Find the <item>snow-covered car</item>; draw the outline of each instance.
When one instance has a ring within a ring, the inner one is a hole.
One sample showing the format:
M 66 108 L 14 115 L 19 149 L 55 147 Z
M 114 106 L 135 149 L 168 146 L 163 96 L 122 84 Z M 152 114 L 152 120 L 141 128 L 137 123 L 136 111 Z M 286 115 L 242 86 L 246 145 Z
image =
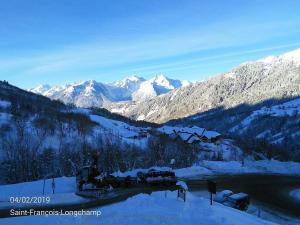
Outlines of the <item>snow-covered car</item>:
M 221 203 L 225 202 L 229 196 L 233 194 L 234 193 L 230 190 L 224 190 L 220 192 L 217 192 L 214 198 L 214 201 Z
M 250 204 L 250 199 L 248 194 L 242 192 L 234 194 L 232 191 L 228 190 L 223 190 L 225 191 L 218 192 L 214 198 L 214 201 L 221 203 L 224 205 L 241 210 L 243 210 L 243 211 L 247 209 L 249 204 Z

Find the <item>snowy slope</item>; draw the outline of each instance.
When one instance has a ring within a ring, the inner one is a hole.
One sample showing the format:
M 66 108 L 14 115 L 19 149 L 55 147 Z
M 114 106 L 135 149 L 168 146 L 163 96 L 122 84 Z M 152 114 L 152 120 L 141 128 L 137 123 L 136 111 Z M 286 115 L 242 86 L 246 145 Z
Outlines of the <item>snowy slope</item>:
M 281 104 L 275 105 L 268 107 L 266 106 L 254 111 L 248 116 L 242 120 L 239 124 L 231 128 L 229 131 L 233 133 L 243 134 L 255 129 L 256 131 L 256 138 L 261 139 L 266 139 L 275 144 L 280 143 L 287 138 L 297 139 L 297 137 L 300 137 L 300 132 L 299 128 L 296 124 L 300 122 L 300 98 L 296 98 Z M 272 128 L 277 124 L 280 124 L 280 130 Z M 267 124 L 267 121 L 272 121 L 274 122 L 271 124 Z
M 108 135 L 112 135 L 118 137 L 120 137 L 124 142 L 135 145 L 142 148 L 142 149 L 146 147 L 149 136 L 150 138 L 150 133 L 148 132 L 152 129 L 149 127 L 147 128 L 132 126 L 126 123 L 119 121 L 110 119 L 97 115 L 90 115 L 90 119 L 95 122 L 98 123 L 101 128 L 100 130 L 96 128 L 95 132 L 98 133 L 104 132 Z
M 133 126 L 121 121 L 116 120 L 93 114 L 91 110 L 82 108 L 76 108 L 76 107 L 71 110 L 63 111 L 63 113 L 68 113 L 83 114 L 89 117 L 91 121 L 95 122 L 97 126 L 94 126 L 92 131 L 88 135 L 88 142 L 94 146 L 95 138 L 102 135 L 103 139 L 106 136 L 113 138 L 119 139 L 125 143 L 132 144 L 143 149 L 144 149 L 147 143 L 148 138 L 150 135 L 149 131 L 153 128 L 150 127 L 146 128 L 145 127 Z M 6 125 L 10 125 L 10 133 L 13 134 L 16 129 L 14 126 L 14 122 L 10 110 L 11 103 L 0 99 L 0 127 Z M 57 126 L 52 133 L 48 133 L 43 139 L 42 143 L 41 148 L 49 148 L 58 149 L 60 145 L 60 131 Z M 25 131 L 32 135 L 32 144 L 35 143 L 35 132 L 38 132 L 34 122 L 39 116 L 33 114 L 27 118 L 24 127 Z M 64 126 L 66 130 L 64 135 L 67 142 L 77 139 L 82 139 L 82 138 L 76 129 L 72 128 L 70 129 L 67 127 L 72 127 L 72 124 L 67 124 L 67 122 Z M 2 152 L 0 151 L 0 160 Z M 0 149 L 1 151 L 1 143 L 0 141 Z
M 290 101 L 287 102 L 282 104 L 276 105 L 269 107 L 264 107 L 260 109 L 253 112 L 252 114 L 242 121 L 242 124 L 243 126 L 247 126 L 251 124 L 251 122 L 259 117 L 268 116 L 278 117 L 293 116 L 299 116 L 300 114 L 300 98 L 297 98 L 297 99 Z
M 52 88 L 51 86 L 46 84 L 47 85 L 39 85 L 36 87 L 29 90 L 32 92 L 38 94 L 42 94 L 42 95 L 48 91 Z

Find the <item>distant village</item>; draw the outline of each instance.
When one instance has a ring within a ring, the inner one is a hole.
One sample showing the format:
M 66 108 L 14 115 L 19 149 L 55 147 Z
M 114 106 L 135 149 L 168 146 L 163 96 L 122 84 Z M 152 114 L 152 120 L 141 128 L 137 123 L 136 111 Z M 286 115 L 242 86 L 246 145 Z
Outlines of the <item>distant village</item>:
M 201 142 L 218 143 L 221 137 L 221 134 L 215 131 L 209 131 L 204 128 L 196 127 L 198 126 L 188 127 L 178 127 L 168 126 L 164 126 L 162 127 L 157 129 L 159 133 L 163 133 L 169 135 L 169 137 L 175 140 L 180 139 L 185 142 L 189 144 L 196 144 Z

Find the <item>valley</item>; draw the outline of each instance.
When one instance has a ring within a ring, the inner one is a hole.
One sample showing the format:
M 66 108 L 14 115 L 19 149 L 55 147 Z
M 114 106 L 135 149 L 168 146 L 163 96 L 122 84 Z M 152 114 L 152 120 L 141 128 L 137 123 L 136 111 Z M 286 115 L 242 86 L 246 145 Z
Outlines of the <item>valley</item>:
M 125 193 L 123 197 L 108 197 L 105 201 L 91 202 L 76 195 L 74 176 L 78 174 L 78 170 L 91 163 L 93 154 L 100 155 L 98 164 L 100 173 L 104 176 L 127 177 L 137 177 L 138 172 L 144 172 L 153 167 L 158 170 L 173 168 L 176 175 L 181 181 L 186 181 L 191 189 L 188 193 L 192 210 L 199 204 L 204 207 L 207 195 L 203 194 L 205 179 L 215 179 L 219 185 L 218 191 L 227 188 L 237 191 L 246 191 L 254 198 L 247 212 L 252 215 L 242 215 L 243 220 L 248 218 L 251 224 L 269 224 L 260 218 L 281 224 L 296 224 L 298 216 L 295 209 L 299 204 L 286 197 L 290 191 L 296 190 L 297 181 L 292 189 L 286 179 L 297 180 L 300 172 L 299 132 L 300 114 L 300 78 L 299 49 L 279 56 L 242 64 L 231 71 L 200 82 L 190 82 L 175 80 L 160 75 L 147 80 L 141 77 L 133 76 L 108 84 L 95 81 L 86 81 L 63 86 L 54 86 L 42 85 L 27 91 L 12 85 L 5 81 L 0 82 L 0 157 L 1 187 L 6 195 L 13 194 L 14 188 L 23 187 L 26 195 L 36 194 L 37 190 L 26 186 L 35 183 L 37 188 L 51 176 L 60 182 L 59 186 L 66 186 L 67 190 L 62 190 L 63 195 L 70 196 L 69 200 L 62 198 L 60 193 L 54 198 L 53 207 L 68 209 L 98 207 L 111 208 L 133 201 L 133 206 L 143 200 L 143 190 Z M 256 188 L 250 189 L 264 180 L 268 180 L 268 185 L 264 187 L 266 191 L 273 190 L 270 194 L 279 197 L 271 201 Z M 147 192 L 152 200 L 160 202 L 162 197 L 158 189 L 154 191 L 150 188 Z M 219 204 L 217 216 L 232 214 L 225 206 Z M 165 191 L 165 195 L 173 196 L 167 201 L 174 201 L 174 191 Z M 274 188 L 278 184 L 287 186 L 282 188 L 285 194 L 281 196 L 281 190 Z M 292 205 L 289 209 L 276 201 Z M 21 221 L 26 223 L 33 217 L 29 217 Z M 5 206 L 7 199 L 2 199 L 1 204 Z M 254 217 L 262 212 L 261 218 Z M 106 203 L 114 203 L 111 207 Z M 280 216 L 274 216 L 278 211 Z

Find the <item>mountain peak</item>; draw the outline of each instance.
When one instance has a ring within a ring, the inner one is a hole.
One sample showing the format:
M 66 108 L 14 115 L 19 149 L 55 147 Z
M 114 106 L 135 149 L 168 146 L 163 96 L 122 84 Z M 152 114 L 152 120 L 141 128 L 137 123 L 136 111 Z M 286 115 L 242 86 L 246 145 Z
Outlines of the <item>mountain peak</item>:
M 141 84 L 139 88 L 136 92 L 133 93 L 132 97 L 134 101 L 141 101 L 152 98 L 159 95 L 164 94 L 170 91 L 183 86 L 187 84 L 187 82 L 183 82 L 179 80 L 175 80 L 167 78 L 167 77 L 162 74 L 158 74 L 150 79 L 143 82 Z
M 166 76 L 162 74 L 157 74 L 159 75 L 155 75 L 151 80 L 161 81 L 165 80 L 169 80 L 170 79 L 166 77 Z
M 185 86 L 186 82 L 182 82 L 179 80 L 170 79 L 161 74 L 159 74 L 148 80 L 138 76 L 134 75 L 129 76 L 121 80 L 110 83 L 103 83 L 92 80 L 83 81 L 61 86 L 48 87 L 40 86 L 30 90 L 30 91 L 42 94 L 53 99 L 59 99 L 66 103 L 72 103 L 78 106 L 86 107 L 95 106 L 101 107 L 103 103 L 135 100 L 143 100 L 157 96 L 168 92 L 178 87 Z
M 94 80 L 87 80 L 89 81 L 85 81 L 80 84 L 82 84 L 90 86 L 93 86 L 98 83 L 99 82 L 97 82 Z
M 134 75 L 127 77 L 121 80 L 116 81 L 111 84 L 112 85 L 117 87 L 131 89 L 131 90 L 135 89 L 136 90 L 138 85 L 144 81 L 145 81 L 145 79 L 141 77 Z
M 127 80 L 132 81 L 144 81 L 145 79 L 141 77 L 134 75 L 130 75 L 132 76 L 127 77 L 124 79 L 122 80 L 125 81 Z
M 149 81 L 151 84 L 155 84 L 161 86 L 168 87 L 172 86 L 171 81 L 173 81 L 162 74 L 159 75 L 157 75 L 150 79 Z
M 43 85 L 38 85 L 37 87 L 29 89 L 29 91 L 37 94 L 41 94 L 49 90 L 50 88 L 51 90 L 51 86 L 47 84 Z

